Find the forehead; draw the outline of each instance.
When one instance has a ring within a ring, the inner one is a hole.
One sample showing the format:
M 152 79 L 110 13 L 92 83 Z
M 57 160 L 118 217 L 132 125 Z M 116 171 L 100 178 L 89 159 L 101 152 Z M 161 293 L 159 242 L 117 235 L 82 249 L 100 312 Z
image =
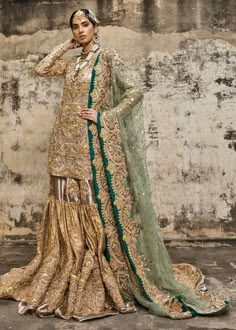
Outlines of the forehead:
M 82 24 L 83 22 L 87 22 L 91 23 L 87 17 L 86 16 L 83 16 L 79 17 L 74 17 L 72 21 L 72 24 Z

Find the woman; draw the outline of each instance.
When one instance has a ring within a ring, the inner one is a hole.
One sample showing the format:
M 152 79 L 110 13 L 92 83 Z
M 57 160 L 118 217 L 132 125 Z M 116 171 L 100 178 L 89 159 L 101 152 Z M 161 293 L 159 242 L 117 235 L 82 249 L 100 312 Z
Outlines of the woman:
M 190 317 L 194 315 L 211 315 L 224 311 L 229 303 L 197 289 L 204 278 L 197 268 L 186 264 L 172 265 L 160 234 L 160 229 L 153 209 L 145 162 L 144 135 L 141 103 L 143 94 L 129 79 L 129 73 L 118 54 L 113 49 L 101 49 L 98 43 L 98 20 L 90 10 L 84 9 L 72 13 L 70 24 L 74 38 L 57 47 L 36 66 L 36 73 L 42 76 L 53 76 L 65 74 L 64 92 L 61 107 L 50 140 L 48 167 L 51 183 L 38 241 L 37 255 L 27 267 L 15 269 L 0 277 L 0 296 L 19 300 L 19 313 L 24 314 L 31 309 L 40 317 L 55 315 L 65 319 L 73 318 L 79 321 L 103 316 L 135 311 L 134 299 L 147 308 L 153 313 L 178 319 Z M 82 47 L 81 53 L 77 58 L 59 59 L 65 52 L 76 47 Z

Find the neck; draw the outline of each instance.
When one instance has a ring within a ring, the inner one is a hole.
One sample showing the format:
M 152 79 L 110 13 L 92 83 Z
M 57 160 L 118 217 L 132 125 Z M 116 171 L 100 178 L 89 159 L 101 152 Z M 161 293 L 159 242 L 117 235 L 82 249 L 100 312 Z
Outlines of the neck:
M 88 52 L 93 48 L 94 44 L 95 43 L 91 40 L 88 44 L 83 45 L 83 47 L 82 48 L 84 53 Z

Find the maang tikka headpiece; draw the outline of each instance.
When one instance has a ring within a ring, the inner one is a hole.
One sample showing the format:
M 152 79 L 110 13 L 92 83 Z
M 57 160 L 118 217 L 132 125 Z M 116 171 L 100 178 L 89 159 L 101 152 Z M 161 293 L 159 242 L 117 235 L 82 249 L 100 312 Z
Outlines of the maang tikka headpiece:
M 84 16 L 86 16 L 93 24 L 98 25 L 99 23 L 99 22 L 95 15 L 91 10 L 87 9 L 82 9 L 78 10 L 75 14 L 74 17 L 80 18 Z
M 83 17 L 83 16 L 87 17 L 96 27 L 99 23 L 99 22 L 97 18 L 93 12 L 91 10 L 87 9 L 79 9 L 74 15 L 74 17 L 79 18 Z M 98 45 L 100 46 L 100 36 L 96 33 L 93 38 L 94 42 Z

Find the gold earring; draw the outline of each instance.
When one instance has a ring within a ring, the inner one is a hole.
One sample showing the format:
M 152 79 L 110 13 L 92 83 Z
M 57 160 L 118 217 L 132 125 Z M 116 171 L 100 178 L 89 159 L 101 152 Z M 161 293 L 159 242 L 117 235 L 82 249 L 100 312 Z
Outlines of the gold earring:
M 98 34 L 95 34 L 93 37 L 94 44 L 95 43 L 97 44 L 100 45 L 101 38 L 100 37 Z

